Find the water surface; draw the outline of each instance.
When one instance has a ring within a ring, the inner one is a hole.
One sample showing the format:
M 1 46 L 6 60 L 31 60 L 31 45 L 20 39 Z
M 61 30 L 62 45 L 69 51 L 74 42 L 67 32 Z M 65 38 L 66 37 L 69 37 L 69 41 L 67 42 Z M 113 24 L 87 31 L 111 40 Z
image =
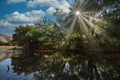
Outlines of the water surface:
M 80 54 L 69 53 L 72 55 L 62 55 L 62 53 L 60 53 L 56 52 L 58 53 L 54 53 L 51 55 L 46 55 L 48 54 L 42 55 L 38 55 L 34 56 L 26 55 L 23 54 L 19 56 L 9 57 L 5 59 L 0 61 L 0 80 L 119 80 L 120 78 L 120 55 L 115 53 L 111 54 L 106 53 L 92 54 L 86 55 L 78 53 Z

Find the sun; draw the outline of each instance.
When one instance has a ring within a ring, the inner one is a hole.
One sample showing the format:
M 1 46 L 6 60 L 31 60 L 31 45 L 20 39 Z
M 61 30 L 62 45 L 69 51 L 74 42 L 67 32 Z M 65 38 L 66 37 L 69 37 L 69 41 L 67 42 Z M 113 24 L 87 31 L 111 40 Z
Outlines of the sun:
M 79 13 L 81 12 L 77 11 L 75 13 L 77 16 L 81 14 Z

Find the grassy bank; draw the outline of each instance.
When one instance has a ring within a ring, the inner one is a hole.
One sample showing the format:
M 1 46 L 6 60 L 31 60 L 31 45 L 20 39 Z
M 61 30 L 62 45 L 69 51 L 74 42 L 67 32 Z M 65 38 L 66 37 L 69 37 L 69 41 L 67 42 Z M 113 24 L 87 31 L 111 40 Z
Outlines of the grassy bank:
M 5 49 L 20 49 L 22 47 L 18 46 L 0 46 L 0 50 Z

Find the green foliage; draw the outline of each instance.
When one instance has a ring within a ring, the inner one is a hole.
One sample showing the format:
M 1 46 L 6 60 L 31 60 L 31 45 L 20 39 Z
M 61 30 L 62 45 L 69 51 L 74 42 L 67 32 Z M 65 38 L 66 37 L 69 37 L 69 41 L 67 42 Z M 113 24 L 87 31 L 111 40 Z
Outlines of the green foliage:
M 40 39 L 40 35 L 43 33 L 40 33 L 39 29 L 36 27 L 30 26 L 26 25 L 28 26 L 21 26 L 16 28 L 15 33 L 14 35 L 13 33 L 13 41 L 15 41 L 18 45 L 22 45 L 32 42 L 39 42 L 40 41 L 39 37 Z
M 106 47 L 104 46 L 111 47 L 120 47 L 120 42 L 119 44 L 120 40 L 120 35 L 119 37 L 120 33 L 120 25 L 119 27 L 120 23 L 119 24 L 120 20 L 120 6 L 116 7 L 116 10 L 112 12 L 108 13 L 103 16 L 103 20 L 106 21 L 107 24 L 99 23 L 98 23 L 100 27 L 100 30 L 104 33 L 100 33 L 104 35 L 105 36 L 101 37 L 101 40 L 97 41 L 97 42 L 101 43 L 99 44 L 103 46 Z
M 8 43 L 0 41 L 0 46 L 4 45 L 5 46 L 12 46 L 14 44 L 11 42 L 6 42 Z
M 83 43 L 85 42 L 83 41 L 85 40 L 89 40 L 87 41 L 91 44 L 93 42 L 89 42 L 92 41 L 88 39 L 91 39 L 88 37 L 93 37 L 94 33 L 94 29 L 95 30 L 93 26 L 94 25 L 95 25 L 94 21 L 90 21 L 90 17 L 88 16 L 95 17 L 95 13 L 96 15 L 98 10 L 99 11 L 100 6 L 98 6 L 97 1 L 97 0 L 92 1 L 90 0 L 85 0 L 82 2 L 79 0 L 73 0 L 73 2 L 71 2 L 70 12 L 67 14 L 66 14 L 60 10 L 58 8 L 57 10 L 55 14 L 55 15 L 57 18 L 57 20 L 61 26 L 61 28 L 64 28 L 65 37 L 66 41 L 66 43 L 70 43 L 66 46 L 68 47 L 69 45 L 69 48 L 75 49 L 84 48 L 84 45 L 87 45 Z M 77 10 L 78 11 L 80 12 L 80 15 L 76 15 Z M 80 36 L 84 35 L 86 39 L 83 40 L 83 37 Z M 83 13 L 85 12 L 88 12 L 88 14 Z M 78 34 L 76 35 L 74 37 L 74 34 Z M 68 39 L 70 40 L 67 40 Z
M 78 34 L 74 33 L 75 34 L 72 34 L 68 41 L 68 46 L 71 48 L 69 49 L 78 50 L 86 47 L 85 46 L 85 45 L 83 37 Z
M 15 33 L 13 36 L 13 41 L 19 45 L 27 45 L 31 44 L 31 45 L 35 44 L 46 45 L 46 44 L 54 46 L 54 48 L 59 48 L 65 45 L 70 47 L 68 47 L 68 48 L 77 50 L 81 48 L 84 48 L 86 44 L 85 42 L 92 43 L 92 41 L 90 40 L 86 40 L 90 37 L 93 38 L 97 35 L 95 34 L 100 34 L 102 33 L 97 33 L 97 30 L 95 33 L 95 29 L 91 28 L 90 24 L 88 23 L 84 20 L 82 20 L 86 22 L 85 23 L 84 25 L 78 21 L 80 21 L 77 17 L 76 20 L 73 27 L 72 26 L 72 30 L 71 30 L 71 26 L 74 21 L 73 17 L 75 17 L 75 11 L 79 9 L 84 3 L 88 3 L 90 4 L 84 8 L 80 9 L 84 12 L 91 12 L 89 15 L 93 17 L 95 17 L 95 14 L 101 9 L 102 11 L 102 7 L 106 7 L 110 6 L 109 7 L 116 3 L 117 4 L 119 3 L 119 0 L 118 0 L 115 2 L 111 0 L 107 1 L 105 0 L 104 2 L 104 6 L 103 5 L 99 6 L 97 0 L 94 1 L 88 0 L 83 1 L 82 3 L 78 0 L 74 0 L 73 3 L 72 5 L 71 3 L 70 13 L 66 15 L 62 10 L 56 9 L 57 10 L 55 14 L 57 22 L 61 25 L 60 28 L 57 24 L 50 20 L 45 19 L 41 20 L 38 21 L 35 26 L 20 26 L 16 28 Z M 108 34 L 107 35 L 113 39 L 115 39 L 119 41 L 120 39 L 120 26 L 119 28 L 120 22 L 120 7 L 117 5 L 115 7 L 116 11 L 114 11 L 110 13 L 105 13 L 105 15 L 103 17 L 104 20 L 110 24 L 96 23 L 93 22 L 95 21 L 91 22 L 96 25 L 96 24 L 100 26 L 102 31 L 100 32 L 104 32 Z M 103 37 L 98 43 L 105 43 L 106 39 L 105 41 Z M 89 23 L 89 18 L 87 18 L 86 19 Z M 65 37 L 69 35 L 70 35 L 69 38 L 67 38 Z M 69 30 L 72 31 L 69 34 Z M 111 43 L 112 40 L 108 41 Z M 85 36 L 83 39 L 83 35 Z M 68 45 L 65 44 L 68 43 Z M 90 1 L 91 3 L 89 3 Z M 67 32 L 68 30 L 68 34 Z
M 25 47 L 28 47 L 29 49 L 30 50 L 34 50 L 32 51 L 39 49 L 43 49 L 39 47 L 43 47 L 44 49 L 53 48 L 59 48 L 57 47 L 61 46 L 61 42 L 63 41 L 62 34 L 60 31 L 59 27 L 56 25 L 58 24 L 56 24 L 51 21 L 38 21 L 36 25 L 37 26 L 27 26 L 29 25 L 25 26 L 20 26 L 16 28 L 15 33 L 13 36 L 13 40 L 16 44 L 21 45 Z M 46 48 L 47 46 L 48 48 Z
M 5 45 L 7 43 L 0 41 L 0 46 L 3 45 Z
M 119 27 L 120 23 L 120 10 L 119 12 L 120 8 L 119 10 L 120 6 L 117 10 L 107 15 L 107 19 L 109 23 L 108 28 L 107 26 L 106 30 L 108 34 L 111 38 L 120 39 L 120 25 Z
M 120 4 L 120 0 L 104 0 L 104 6 L 107 6 L 112 5 L 116 2 Z

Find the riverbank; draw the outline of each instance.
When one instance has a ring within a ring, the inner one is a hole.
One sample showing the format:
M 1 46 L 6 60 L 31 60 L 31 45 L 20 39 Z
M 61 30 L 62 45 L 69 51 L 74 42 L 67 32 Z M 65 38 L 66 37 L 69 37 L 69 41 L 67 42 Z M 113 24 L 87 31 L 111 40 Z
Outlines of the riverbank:
M 0 46 L 0 50 L 5 49 L 19 49 L 23 47 L 18 46 Z

